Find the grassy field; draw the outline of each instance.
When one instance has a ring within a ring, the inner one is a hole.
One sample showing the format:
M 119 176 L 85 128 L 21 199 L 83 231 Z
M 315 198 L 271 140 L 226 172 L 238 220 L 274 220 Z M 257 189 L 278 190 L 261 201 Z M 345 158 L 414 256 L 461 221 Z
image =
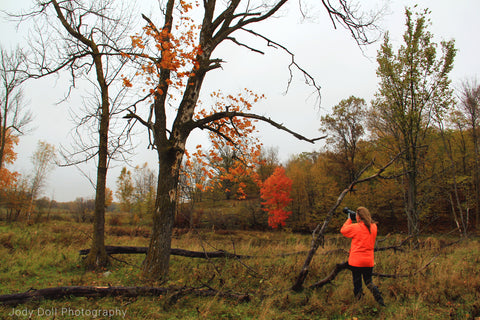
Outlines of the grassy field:
M 379 307 L 369 292 L 358 302 L 353 297 L 350 271 L 341 272 L 333 282 L 320 289 L 296 293 L 289 290 L 305 259 L 305 254 L 280 256 L 281 253 L 290 253 L 308 250 L 311 236 L 279 232 L 263 232 L 195 230 L 176 232 L 172 247 L 200 251 L 222 250 L 255 257 L 250 259 L 200 259 L 172 256 L 169 282 L 165 284 L 151 283 L 140 278 L 140 269 L 144 255 L 118 255 L 110 268 L 101 272 L 84 271 L 78 251 L 89 246 L 91 225 L 67 221 L 56 220 L 34 224 L 0 222 L 0 294 L 8 294 L 49 287 L 86 285 L 93 286 L 179 286 L 196 287 L 209 286 L 220 291 L 251 295 L 251 302 L 241 302 L 231 299 L 167 294 L 157 297 L 119 298 L 74 298 L 38 301 L 15 306 L 0 306 L 0 319 L 131 319 L 480 319 L 480 243 L 478 238 L 471 238 L 446 247 L 444 246 L 459 239 L 439 236 L 422 237 L 418 250 L 406 247 L 404 252 L 389 250 L 376 253 L 375 272 L 386 274 L 411 274 L 419 270 L 415 275 L 399 278 L 373 278 L 385 296 L 386 307 Z M 326 236 L 326 245 L 319 249 L 306 282 L 307 286 L 327 276 L 336 264 L 347 260 L 347 251 L 350 242 L 336 234 Z M 147 246 L 149 228 L 129 226 L 116 219 L 115 226 L 107 226 L 107 245 Z M 378 245 L 385 246 L 397 244 L 406 236 L 392 235 Z

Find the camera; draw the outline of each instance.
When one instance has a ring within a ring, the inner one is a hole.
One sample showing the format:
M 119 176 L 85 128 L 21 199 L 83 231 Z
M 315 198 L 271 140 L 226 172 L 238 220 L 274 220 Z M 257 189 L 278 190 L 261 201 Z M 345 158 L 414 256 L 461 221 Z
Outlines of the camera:
M 347 207 L 346 206 L 343 210 L 343 213 L 347 214 L 350 219 L 354 220 L 356 217 L 356 212 L 352 210 Z

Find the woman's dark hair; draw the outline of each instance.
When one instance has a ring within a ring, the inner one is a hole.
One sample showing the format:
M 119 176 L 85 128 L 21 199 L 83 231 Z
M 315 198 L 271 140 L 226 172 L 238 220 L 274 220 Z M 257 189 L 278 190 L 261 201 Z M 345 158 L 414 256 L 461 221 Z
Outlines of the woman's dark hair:
M 376 223 L 372 220 L 371 215 L 368 209 L 364 207 L 358 207 L 356 211 L 356 212 L 367 227 L 369 231 L 370 232 L 371 232 L 370 229 L 371 224 Z

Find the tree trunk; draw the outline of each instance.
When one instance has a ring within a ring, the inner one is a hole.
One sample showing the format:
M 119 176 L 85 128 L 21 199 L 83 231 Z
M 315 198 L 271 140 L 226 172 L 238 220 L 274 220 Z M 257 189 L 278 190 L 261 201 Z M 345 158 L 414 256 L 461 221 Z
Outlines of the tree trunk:
M 446 153 L 450 162 L 451 175 L 453 186 L 453 191 L 455 196 L 455 200 L 453 197 L 450 190 L 447 190 L 452 209 L 452 214 L 454 218 L 455 223 L 461 235 L 463 233 L 466 237 L 467 227 L 465 223 L 463 211 L 458 190 L 457 177 L 457 170 L 455 162 L 453 156 L 450 140 L 447 140 L 444 130 L 443 126 L 440 126 L 441 131 L 440 132 Z M 461 226 L 456 213 L 456 208 L 458 208 L 461 221 Z
M 102 119 L 101 123 L 100 136 L 100 148 L 98 164 L 97 175 L 96 193 L 94 215 L 93 231 L 92 246 L 90 252 L 86 259 L 85 264 L 88 269 L 93 269 L 102 268 L 108 266 L 109 262 L 108 256 L 105 250 L 105 194 L 107 174 L 107 143 L 101 140 L 107 140 L 107 136 L 104 132 L 102 135 Z
M 171 245 L 171 240 L 176 210 L 176 197 L 180 165 L 184 152 L 172 147 L 168 148 L 165 147 L 158 151 L 159 159 L 159 171 L 158 178 L 157 197 L 153 219 L 153 223 L 152 234 L 147 255 L 143 264 L 143 276 L 148 279 L 162 281 L 167 280 L 168 275 Z
M 318 224 L 316 228 L 313 233 L 312 237 L 311 246 L 301 270 L 295 281 L 295 282 L 291 288 L 294 291 L 298 292 L 303 289 L 303 285 L 309 272 L 309 268 L 315 254 L 320 245 L 323 245 L 324 239 L 324 233 L 328 225 L 334 214 L 336 209 L 339 205 L 349 190 L 345 189 L 348 191 L 342 193 L 337 202 L 327 215 L 327 217 L 322 225 Z
M 107 170 L 106 165 L 103 169 L 99 166 L 97 173 L 97 181 L 95 205 L 94 215 L 93 232 L 92 245 L 88 256 L 85 261 L 85 266 L 89 269 L 96 269 L 103 268 L 109 265 L 109 259 L 105 249 L 105 194 L 106 176 Z
M 2 115 L 2 111 L 0 111 L 0 170 L 2 169 L 3 165 L 4 152 L 5 148 L 6 140 L 6 123 L 3 118 Z M 5 102 L 5 106 L 6 104 L 8 102 Z
M 407 191 L 407 208 L 408 227 L 409 235 L 414 235 L 418 234 L 418 214 L 416 208 L 416 180 L 414 175 L 409 174 L 407 184 L 408 182 Z
M 97 80 L 100 86 L 102 98 L 99 131 L 99 140 L 98 157 L 97 178 L 94 217 L 92 246 L 88 256 L 85 261 L 85 265 L 89 269 L 103 268 L 109 265 L 109 259 L 105 249 L 105 211 L 106 189 L 106 185 L 108 165 L 108 140 L 110 113 L 109 107 L 108 88 L 103 73 L 101 55 L 97 54 L 94 59 L 97 75 Z M 92 45 L 92 50 L 98 53 L 97 45 Z
M 417 197 L 417 165 L 416 161 L 417 155 L 417 148 L 415 144 L 410 145 L 406 144 L 406 150 L 408 150 L 406 154 L 406 159 L 407 171 L 406 178 L 407 176 L 406 197 L 406 211 L 408 223 L 408 229 L 409 235 L 418 235 L 419 231 L 418 226 Z

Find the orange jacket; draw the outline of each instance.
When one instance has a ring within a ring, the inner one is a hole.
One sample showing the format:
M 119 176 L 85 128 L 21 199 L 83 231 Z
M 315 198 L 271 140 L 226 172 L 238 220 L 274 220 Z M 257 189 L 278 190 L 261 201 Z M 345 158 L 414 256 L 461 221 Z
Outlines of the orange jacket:
M 357 267 L 374 267 L 374 249 L 377 232 L 377 225 L 372 223 L 370 227 L 370 233 L 366 225 L 361 221 L 358 223 L 352 224 L 352 219 L 347 219 L 340 231 L 345 236 L 352 239 L 348 262 L 349 265 Z

